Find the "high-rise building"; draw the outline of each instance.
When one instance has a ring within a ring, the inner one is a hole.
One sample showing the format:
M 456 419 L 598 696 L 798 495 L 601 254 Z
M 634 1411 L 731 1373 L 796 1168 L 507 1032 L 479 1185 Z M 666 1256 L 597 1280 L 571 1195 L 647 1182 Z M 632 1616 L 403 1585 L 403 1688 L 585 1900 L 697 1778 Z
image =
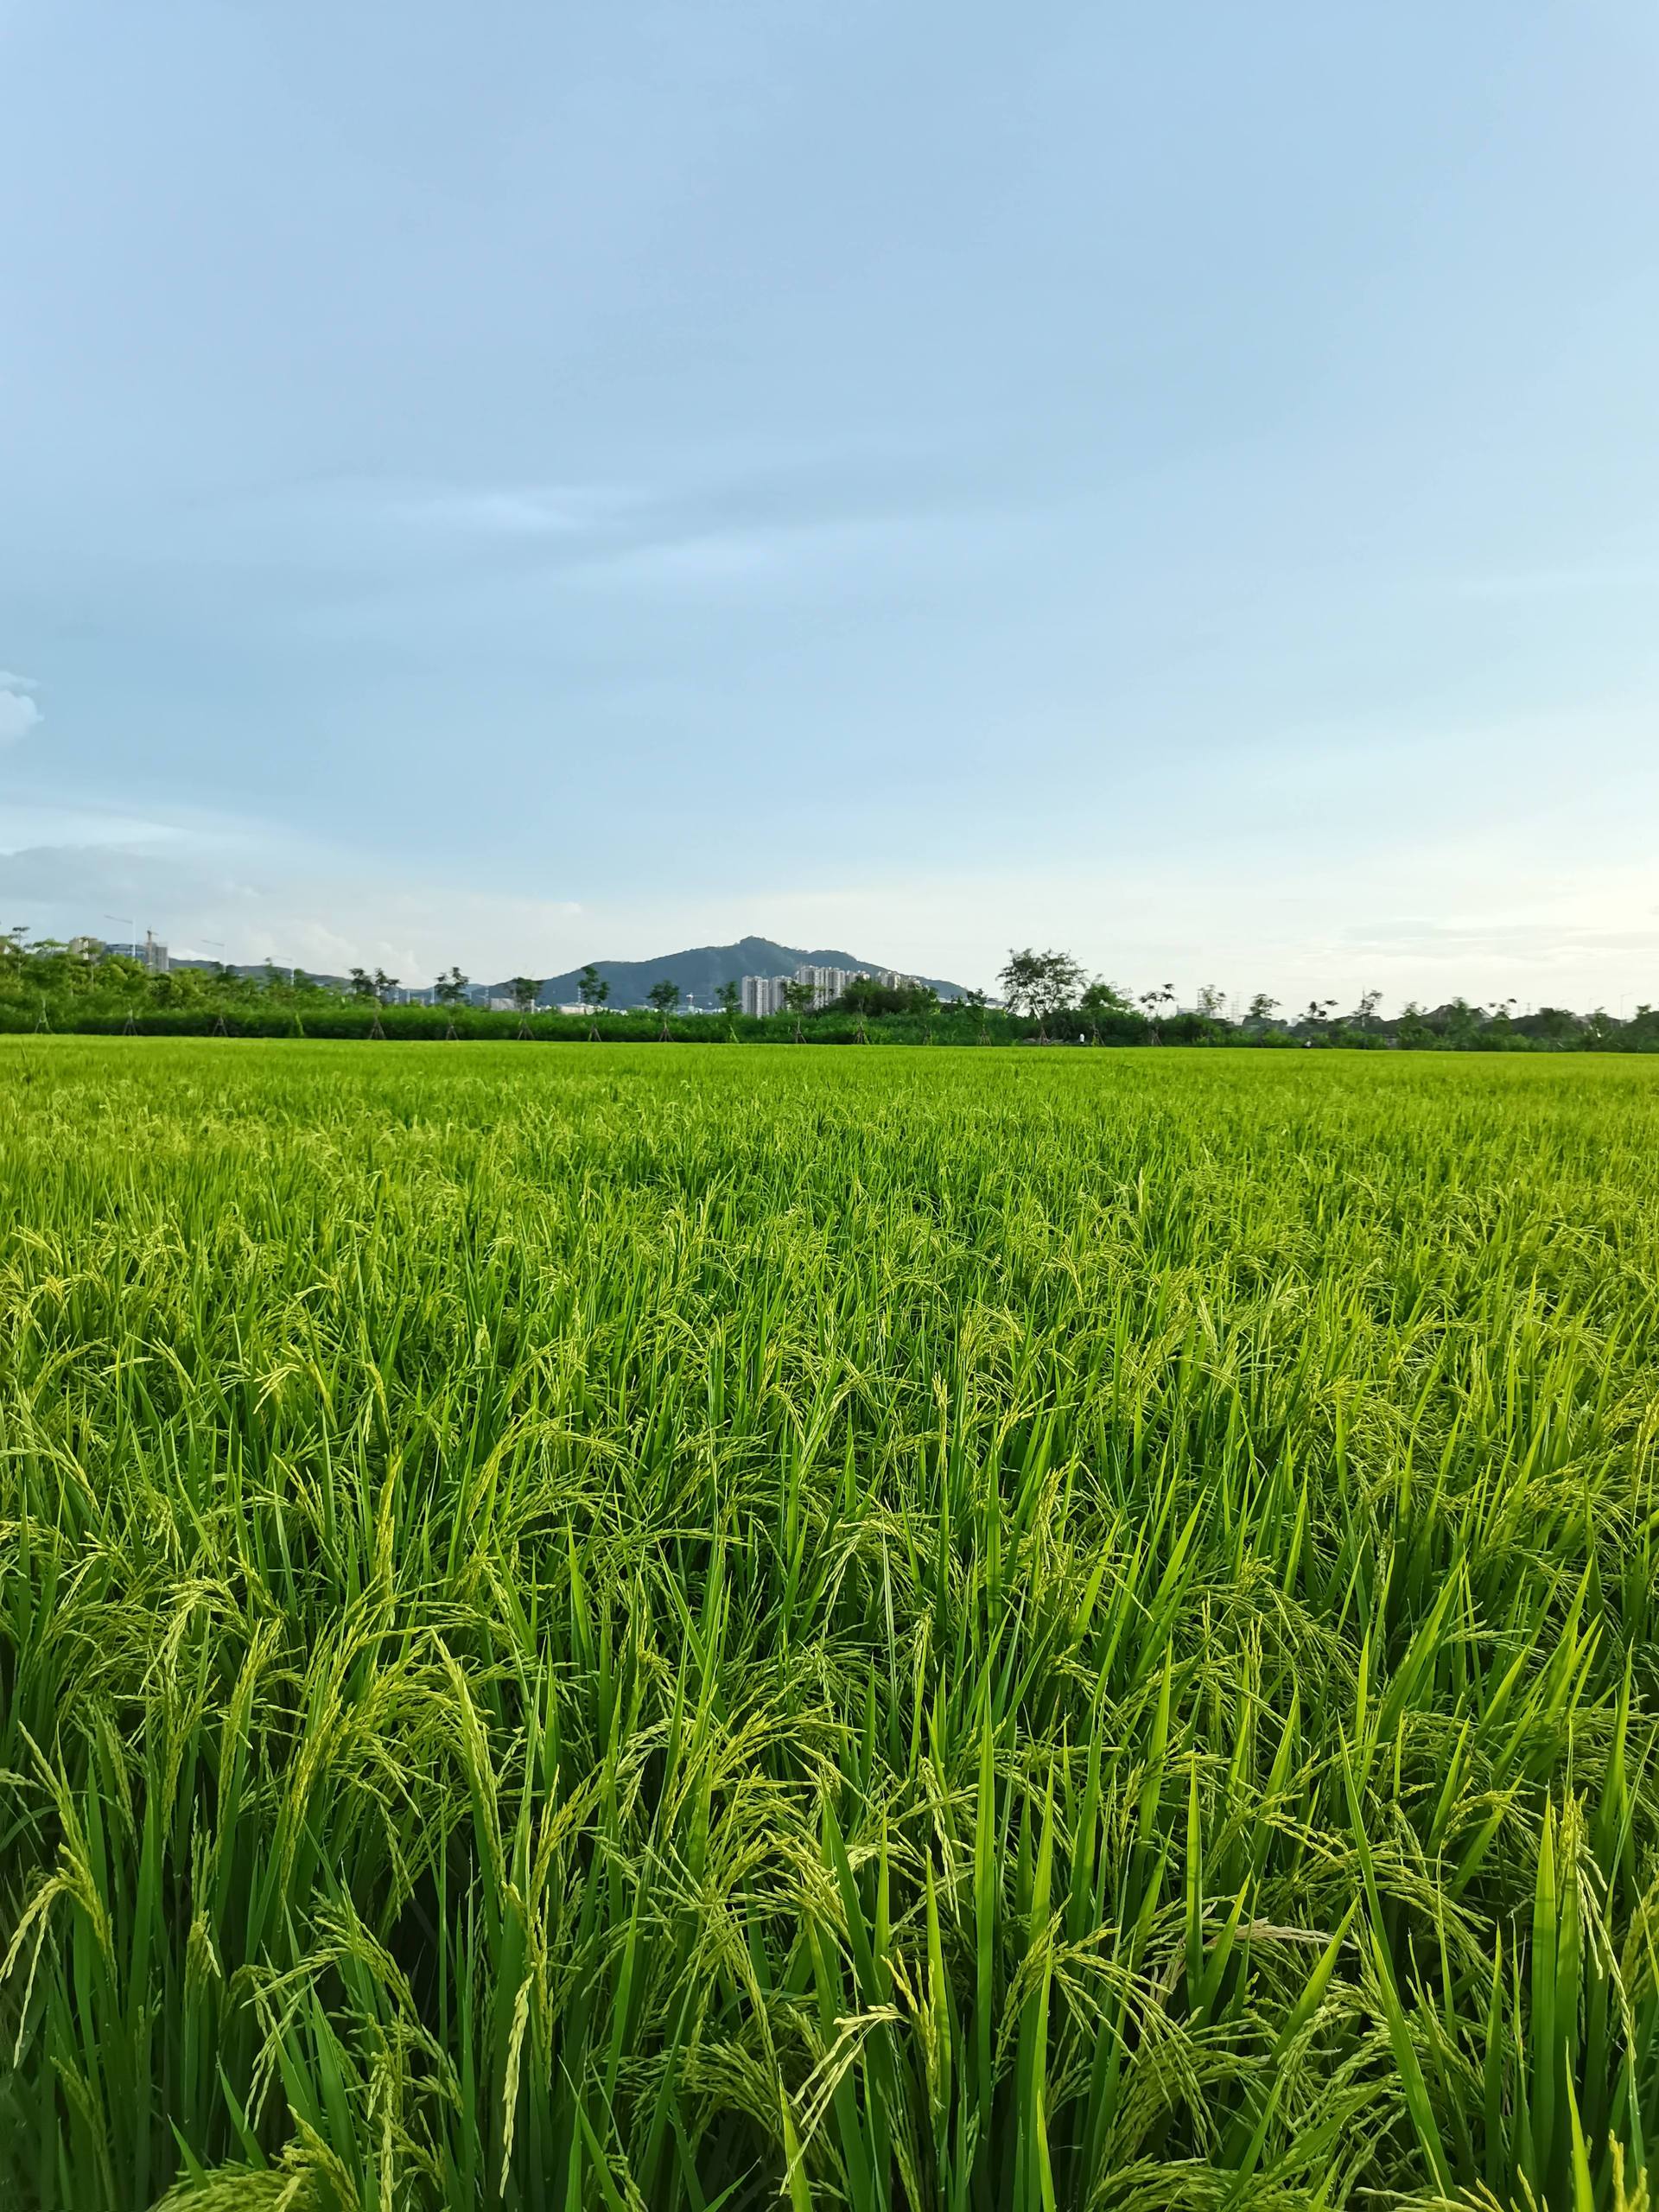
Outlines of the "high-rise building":
M 806 964 L 797 969 L 793 980 L 799 983 L 810 986 L 813 993 L 811 1003 L 815 1010 L 827 1005 L 841 996 L 857 972 L 836 968 Z
M 791 978 L 747 976 L 741 982 L 742 1011 L 747 1015 L 766 1016 L 785 1009 L 785 981 L 809 988 L 811 992 L 810 1007 L 817 1011 L 839 999 L 854 982 L 870 980 L 896 990 L 911 987 L 914 979 L 896 971 L 867 971 L 807 963 L 798 968 Z
M 171 966 L 168 946 L 156 939 L 152 931 L 147 931 L 143 941 L 127 943 L 102 941 L 102 949 L 105 954 L 128 958 L 141 964 L 152 973 L 163 974 L 169 972 Z M 87 943 L 96 944 L 99 940 L 86 939 Z

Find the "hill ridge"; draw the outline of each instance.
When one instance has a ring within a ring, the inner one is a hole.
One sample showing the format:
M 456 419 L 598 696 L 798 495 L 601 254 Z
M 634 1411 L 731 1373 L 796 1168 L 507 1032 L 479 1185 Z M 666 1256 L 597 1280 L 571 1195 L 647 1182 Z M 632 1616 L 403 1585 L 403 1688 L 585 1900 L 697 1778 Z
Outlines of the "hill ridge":
M 677 983 L 684 998 L 710 1004 L 721 984 L 748 975 L 787 976 L 802 964 L 868 970 L 897 969 L 898 963 L 856 957 L 839 950 L 793 947 L 751 934 L 728 944 L 693 947 L 638 961 L 596 960 L 593 963 L 601 979 L 611 982 L 610 1004 L 619 1007 L 640 1004 L 653 984 L 665 980 Z M 582 969 L 575 967 L 538 980 L 537 1004 L 556 1004 L 575 1001 Z M 917 976 L 944 998 L 962 996 L 963 987 L 944 978 Z M 483 987 L 493 995 L 505 995 L 509 986 L 505 980 Z

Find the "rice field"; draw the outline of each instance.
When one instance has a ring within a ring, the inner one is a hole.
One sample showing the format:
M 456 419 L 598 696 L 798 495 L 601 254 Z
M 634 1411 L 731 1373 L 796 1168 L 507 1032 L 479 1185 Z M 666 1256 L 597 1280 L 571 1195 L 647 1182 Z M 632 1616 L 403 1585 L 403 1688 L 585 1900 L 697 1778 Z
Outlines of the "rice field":
M 1381 2199 L 1599 2212 L 1640 2207 L 1658 2103 L 1659 1067 L 1641 1061 L 1385 1056 L 282 1044 L 37 1038 L 0 1052 L 0 2204 L 67 2212 L 385 2212 L 456 2207 L 994 2212 L 1373 2206 Z

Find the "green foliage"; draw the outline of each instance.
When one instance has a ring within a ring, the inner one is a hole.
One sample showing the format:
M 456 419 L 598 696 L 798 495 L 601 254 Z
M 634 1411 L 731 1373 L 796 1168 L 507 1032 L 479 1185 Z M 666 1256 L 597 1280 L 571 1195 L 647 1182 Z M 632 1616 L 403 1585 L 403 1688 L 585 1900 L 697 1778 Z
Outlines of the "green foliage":
M 894 1015 L 924 1015 L 938 1008 L 938 995 L 924 985 L 908 983 L 891 985 L 868 976 L 859 976 L 849 983 L 836 1003 L 837 1009 L 861 1017 L 879 1019 Z
M 814 1009 L 810 988 L 790 982 L 785 1016 L 740 1021 L 740 986 L 729 981 L 715 995 L 725 1018 L 721 1029 L 671 1027 L 673 986 L 660 982 L 647 999 L 671 1036 L 835 1043 L 1020 1042 L 1135 1046 L 1164 1043 L 1494 1052 L 1659 1052 L 1659 1011 L 1644 1002 L 1627 1019 L 1599 1009 L 1584 1018 L 1556 1007 L 1516 1015 L 1513 999 L 1482 1007 L 1459 998 L 1429 1013 L 1414 1004 L 1391 1020 L 1378 1015 L 1379 994 L 1367 991 L 1344 1016 L 1334 1000 L 1312 1001 L 1298 1020 L 1275 1020 L 1276 1001 L 1257 993 L 1241 1023 L 1227 1020 L 1219 990 L 1204 986 L 1192 1009 L 1180 1009 L 1169 983 L 1140 993 L 1138 1005 L 1122 987 L 1098 978 L 1084 985 L 1082 969 L 1067 954 L 1014 951 L 1001 976 L 1008 1006 L 992 1009 L 979 991 L 942 1004 L 931 987 L 857 979 L 833 1005 Z M 526 975 L 511 982 L 512 1014 L 497 1019 L 469 1005 L 467 979 L 453 966 L 431 989 L 445 1016 L 434 1028 L 423 1006 L 395 1005 L 398 981 L 381 969 L 353 969 L 343 986 L 268 964 L 257 973 L 182 964 L 158 974 L 123 956 L 99 956 L 91 940 L 33 941 L 18 929 L 0 934 L 0 1033 L 60 1032 L 260 1036 L 470 1037 L 628 1039 L 627 1015 L 601 1028 L 593 1017 L 607 1007 L 612 987 L 591 963 L 577 978 L 584 1019 L 533 1014 L 537 985 Z
M 609 998 L 611 987 L 608 980 L 600 977 L 596 966 L 590 963 L 582 969 L 578 982 L 579 995 L 583 1004 L 596 1011 L 606 1004 Z
M 345 1047 L 35 1038 L 0 1046 L 0 2203 L 70 2212 L 840 2206 L 887 2211 L 1440 2203 L 1638 2212 L 1658 2083 L 1655 1731 L 1659 1089 L 1646 1063 L 1155 1053 L 1059 1056 Z
M 1069 954 L 1053 950 L 1040 951 L 1028 948 L 1010 950 L 1008 960 L 998 977 L 1007 1004 L 1017 1014 L 1023 1007 L 1040 1023 L 1071 1003 L 1083 982 L 1083 969 Z

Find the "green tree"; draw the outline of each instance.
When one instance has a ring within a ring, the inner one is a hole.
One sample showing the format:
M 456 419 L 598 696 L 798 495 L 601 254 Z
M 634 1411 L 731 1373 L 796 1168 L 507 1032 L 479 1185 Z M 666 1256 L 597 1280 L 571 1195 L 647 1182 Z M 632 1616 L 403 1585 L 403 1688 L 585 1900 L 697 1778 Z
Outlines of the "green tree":
M 1095 977 L 1084 989 L 1077 1001 L 1078 1013 L 1087 1020 L 1094 1041 L 1100 1042 L 1102 1020 L 1111 1022 L 1115 1018 L 1134 1012 L 1129 1001 L 1118 986 L 1102 977 Z
M 798 1017 L 802 1014 L 810 1010 L 815 995 L 813 985 L 791 979 L 785 982 L 783 988 L 785 1009 Z
M 582 1004 L 593 1012 L 597 1012 L 609 999 L 611 988 L 609 981 L 600 977 L 596 966 L 590 963 L 584 966 L 578 979 L 578 993 Z
M 838 1009 L 867 1017 L 878 1018 L 894 1014 L 925 1014 L 937 1002 L 935 995 L 918 984 L 889 985 L 868 976 L 853 977 L 835 1003 Z
M 1053 950 L 1039 952 L 1029 947 L 1020 950 L 1010 950 L 1008 960 L 997 976 L 1007 1004 L 1016 1013 L 1026 1007 L 1042 1026 L 1073 1000 L 1083 980 L 1083 968 L 1068 954 Z
M 681 994 L 678 985 L 671 980 L 664 979 L 653 984 L 646 995 L 647 1003 L 665 1018 L 679 1003 Z
M 448 974 L 438 977 L 433 988 L 433 995 L 435 1002 L 454 1006 L 465 1001 L 469 979 L 463 975 L 457 966 L 453 966 Z
M 95 980 L 99 990 L 116 989 L 130 995 L 135 992 L 142 993 L 151 980 L 141 963 L 123 955 L 105 953 L 96 962 Z M 172 969 L 168 976 L 155 978 L 155 982 L 170 981 L 195 988 L 196 971 L 187 967 Z
M 719 986 L 716 995 L 717 1001 L 730 1023 L 734 1020 L 741 1007 L 741 986 L 737 981 L 729 979 Z
M 1082 993 L 1078 1001 L 1080 1010 L 1094 1019 L 1132 1011 L 1129 1001 L 1118 986 L 1103 978 L 1093 978 Z
M 365 1001 L 377 997 L 376 981 L 365 968 L 359 966 L 350 969 L 348 979 L 349 995 Z
M 151 973 L 139 961 L 105 963 L 111 969 L 113 979 L 140 997 L 147 996 L 157 1005 L 182 1006 L 199 1001 L 217 988 L 216 979 L 201 969 L 185 965 L 161 973 Z
M 1147 989 L 1139 995 L 1139 1001 L 1147 1020 L 1152 1041 L 1155 1043 L 1161 1039 L 1158 1025 L 1160 1015 L 1174 1007 L 1174 995 L 1173 986 L 1167 982 L 1161 986 Z
M 520 975 L 511 979 L 509 992 L 514 1009 L 526 1014 L 535 1007 L 539 987 L 535 978 Z

